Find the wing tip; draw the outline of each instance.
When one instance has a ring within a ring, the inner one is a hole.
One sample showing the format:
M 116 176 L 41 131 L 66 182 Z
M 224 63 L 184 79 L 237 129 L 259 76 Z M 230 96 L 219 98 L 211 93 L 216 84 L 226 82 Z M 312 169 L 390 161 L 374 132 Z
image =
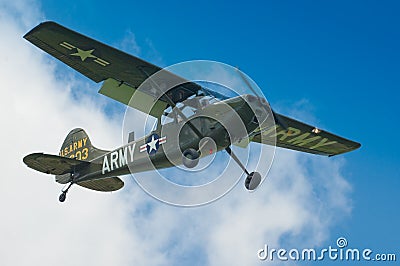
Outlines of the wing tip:
M 59 24 L 53 21 L 45 21 L 38 24 L 38 25 L 33 28 L 23 36 L 23 38 L 29 40 L 32 35 L 37 32 L 44 28 L 48 28 L 54 26 L 60 26 Z
M 356 142 L 355 144 L 355 148 L 353 149 L 359 149 L 361 147 L 361 143 Z
M 359 149 L 361 146 L 361 144 L 357 142 L 353 142 L 354 145 L 353 145 L 349 147 L 345 150 L 341 152 L 333 154 L 328 155 L 328 157 L 332 157 L 338 155 L 346 153 Z
M 352 147 L 350 147 L 348 151 L 353 151 L 359 149 L 361 146 L 361 144 L 357 142 L 352 142 L 354 143 Z

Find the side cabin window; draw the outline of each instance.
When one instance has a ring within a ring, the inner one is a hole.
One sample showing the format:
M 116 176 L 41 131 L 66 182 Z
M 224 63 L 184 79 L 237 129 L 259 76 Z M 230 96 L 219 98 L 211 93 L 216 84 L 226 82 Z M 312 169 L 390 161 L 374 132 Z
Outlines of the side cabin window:
M 177 123 L 184 121 L 184 117 L 189 118 L 196 114 L 200 110 L 205 108 L 209 105 L 219 101 L 214 98 L 210 96 L 205 96 L 201 97 L 197 96 L 198 97 L 190 97 L 182 102 L 177 103 L 174 110 L 170 107 L 167 108 L 164 113 L 161 117 L 161 126 L 174 122 Z M 180 109 L 178 110 L 175 109 Z
M 175 117 L 172 111 L 172 109 L 173 108 L 169 107 L 164 111 L 164 113 L 161 117 L 160 121 L 161 125 L 162 126 L 166 124 L 172 123 L 174 121 L 174 117 Z
M 168 124 L 174 122 L 175 119 L 174 118 L 172 114 L 167 115 L 169 116 L 163 115 L 162 114 L 161 120 L 161 124 L 162 126 L 166 124 Z
M 161 117 L 161 125 L 170 124 L 168 123 L 176 122 L 178 123 L 184 120 L 184 118 L 185 117 L 188 118 L 192 117 L 196 112 L 197 109 L 190 106 L 186 106 L 182 105 L 178 106 L 178 104 L 176 108 L 179 108 L 180 112 L 175 110 L 173 112 L 170 107 L 166 109 L 166 111 Z M 183 116 L 182 118 L 181 112 L 183 115 L 184 117 Z

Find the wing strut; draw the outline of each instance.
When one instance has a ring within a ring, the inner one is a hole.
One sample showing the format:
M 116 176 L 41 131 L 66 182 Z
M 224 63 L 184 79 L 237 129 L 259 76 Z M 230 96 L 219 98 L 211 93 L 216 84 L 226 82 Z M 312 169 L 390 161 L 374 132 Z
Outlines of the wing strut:
M 204 137 L 200 131 L 194 126 L 190 120 L 188 120 L 186 116 L 181 112 L 179 108 L 176 107 L 176 105 L 170 97 L 165 93 L 163 95 L 166 99 L 168 103 L 173 109 L 174 110 L 176 110 L 183 119 L 190 127 L 201 140 Z M 163 92 L 158 85 L 158 84 L 151 79 L 150 76 L 143 68 L 139 67 L 138 67 L 141 72 L 147 76 L 155 87 L 161 92 Z

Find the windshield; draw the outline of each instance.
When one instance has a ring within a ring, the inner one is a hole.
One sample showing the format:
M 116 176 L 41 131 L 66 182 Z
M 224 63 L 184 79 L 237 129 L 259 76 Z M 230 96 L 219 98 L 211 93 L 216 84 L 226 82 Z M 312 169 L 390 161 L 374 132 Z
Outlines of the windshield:
M 164 112 L 160 119 L 154 124 L 153 129 L 156 129 L 158 124 L 162 126 L 173 122 L 178 123 L 193 116 L 201 110 L 208 106 L 229 98 L 237 96 L 237 94 L 231 90 L 219 84 L 203 81 L 197 82 L 202 88 L 195 96 L 194 94 L 181 102 L 176 103 L 176 107 L 172 108 L 171 106 L 167 107 Z

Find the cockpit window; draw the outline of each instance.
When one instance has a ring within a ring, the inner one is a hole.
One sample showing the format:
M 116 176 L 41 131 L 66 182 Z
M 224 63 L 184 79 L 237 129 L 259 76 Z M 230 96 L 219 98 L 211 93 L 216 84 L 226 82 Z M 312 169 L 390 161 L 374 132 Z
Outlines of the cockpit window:
M 184 117 L 189 118 L 191 117 L 209 105 L 218 102 L 219 100 L 212 96 L 209 95 L 205 96 L 192 96 L 182 102 L 177 103 L 175 108 L 168 107 L 164 112 L 161 118 L 161 124 L 162 126 L 166 124 L 174 122 L 174 121 L 179 123 L 185 119 Z

